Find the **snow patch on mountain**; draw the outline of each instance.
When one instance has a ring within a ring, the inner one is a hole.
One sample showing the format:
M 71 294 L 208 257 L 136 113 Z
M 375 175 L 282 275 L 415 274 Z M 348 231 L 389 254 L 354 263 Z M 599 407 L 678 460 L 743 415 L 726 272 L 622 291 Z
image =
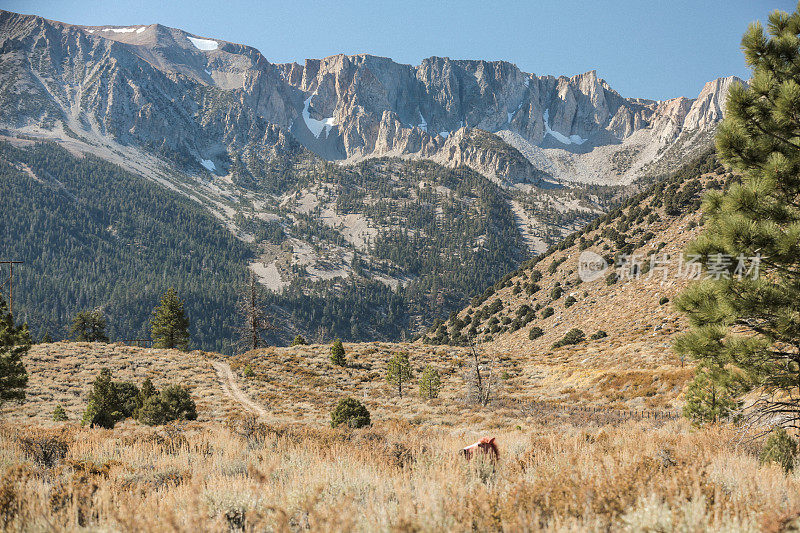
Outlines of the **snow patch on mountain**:
M 549 109 L 546 109 L 543 115 L 545 130 L 545 135 L 549 134 L 562 143 L 568 145 L 573 144 L 580 145 L 588 140 L 574 134 L 568 137 L 562 133 L 552 130 L 549 124 Z
M 200 164 L 208 170 L 212 172 L 216 170 L 215 164 L 214 164 L 212 160 L 202 159 L 201 158 L 200 163 Z
M 125 27 L 127 28 L 104 28 L 100 31 L 106 32 L 123 33 L 132 33 L 138 30 L 135 28 L 129 27 Z M 143 27 L 142 30 L 144 29 Z
M 325 131 L 326 138 L 329 131 L 336 125 L 333 117 L 324 118 L 323 120 L 311 119 L 309 109 L 313 95 L 304 101 L 304 108 L 302 114 L 304 122 L 308 128 L 316 138 L 319 138 L 321 133 Z
M 217 41 L 206 39 L 197 38 L 189 36 L 187 37 L 197 49 L 205 51 L 215 50 L 218 49 L 219 44 Z
M 418 110 L 419 120 L 420 121 L 417 127 L 418 127 L 424 131 L 427 132 L 427 124 L 424 118 L 421 113 L 422 112 Z

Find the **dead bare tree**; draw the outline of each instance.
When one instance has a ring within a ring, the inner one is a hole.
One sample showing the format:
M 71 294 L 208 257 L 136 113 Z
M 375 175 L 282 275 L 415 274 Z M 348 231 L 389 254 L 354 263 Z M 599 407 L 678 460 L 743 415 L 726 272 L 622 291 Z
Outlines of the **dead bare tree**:
M 467 388 L 466 397 L 467 403 L 476 403 L 482 406 L 487 406 L 491 400 L 493 379 L 493 367 L 492 360 L 489 361 L 488 368 L 482 367 L 479 355 L 473 339 L 470 337 L 469 341 L 472 357 L 472 368 L 466 375 Z
M 239 348 L 243 351 L 253 350 L 268 345 L 263 337 L 266 333 L 277 329 L 273 323 L 272 317 L 266 311 L 263 299 L 262 288 L 256 281 L 254 273 L 250 272 L 249 280 L 241 286 L 237 308 L 242 320 L 239 330 Z
M 316 344 L 324 344 L 327 336 L 327 329 L 323 325 L 319 325 L 316 330 L 315 339 Z

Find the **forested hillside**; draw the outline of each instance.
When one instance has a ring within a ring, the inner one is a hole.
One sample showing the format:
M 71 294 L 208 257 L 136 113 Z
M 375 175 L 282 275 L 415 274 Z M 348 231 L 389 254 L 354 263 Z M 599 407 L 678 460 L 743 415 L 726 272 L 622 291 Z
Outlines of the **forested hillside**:
M 529 254 L 511 207 L 513 201 L 528 202 L 535 194 L 507 191 L 469 168 L 449 169 L 434 163 L 379 159 L 348 167 L 325 164 L 303 181 L 307 187 L 275 199 L 272 207 L 257 209 L 247 202 L 240 204 L 234 221 L 250 244 L 239 239 L 197 202 L 86 153 L 76 156 L 55 144 L 20 139 L 0 144 L 0 188 L 4 222 L 0 249 L 4 257 L 25 261 L 15 272 L 15 313 L 29 322 L 35 336 L 67 337 L 71 317 L 79 310 L 101 306 L 108 318 L 110 339 L 149 338 L 148 319 L 162 292 L 173 285 L 187 304 L 194 347 L 230 352 L 234 338 L 236 289 L 248 266 L 271 263 L 280 268 L 279 289 L 264 296 L 278 329 L 269 333 L 269 342 L 286 343 L 297 333 L 354 340 L 375 338 L 389 340 L 415 335 L 434 316 L 462 307 L 476 288 L 517 267 Z M 598 215 L 599 206 L 559 211 L 565 228 L 582 225 Z M 591 198 L 609 201 L 599 189 Z M 358 220 L 362 234 L 347 224 Z M 539 209 L 549 209 L 545 195 Z M 264 220 L 265 208 L 276 214 Z
M 148 319 L 162 292 L 173 285 L 185 301 L 191 324 L 192 346 L 229 352 L 235 315 L 235 287 L 245 274 L 245 265 L 252 252 L 197 204 L 156 184 L 140 178 L 89 154 L 78 158 L 54 144 L 30 143 L 23 148 L 0 142 L 0 210 L 3 214 L 0 242 L 3 257 L 26 261 L 14 273 L 14 312 L 29 323 L 36 338 L 48 333 L 54 338 L 66 337 L 72 315 L 80 309 L 102 307 L 108 318 L 110 339 L 149 338 Z

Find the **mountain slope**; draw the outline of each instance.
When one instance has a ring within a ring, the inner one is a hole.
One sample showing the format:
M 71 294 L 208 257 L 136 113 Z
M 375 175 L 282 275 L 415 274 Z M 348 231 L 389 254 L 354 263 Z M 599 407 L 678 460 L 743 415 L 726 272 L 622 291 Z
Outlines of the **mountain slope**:
M 699 203 L 703 191 L 724 186 L 732 177 L 717 163 L 714 153 L 709 153 L 629 200 L 621 207 L 602 217 L 543 254 L 530 261 L 472 300 L 473 304 L 437 327 L 425 338 L 434 343 L 464 343 L 469 335 L 497 350 L 523 351 L 547 357 L 615 357 L 624 360 L 674 364 L 675 358 L 670 349 L 672 336 L 686 326 L 685 319 L 674 310 L 669 301 L 689 283 L 681 257 L 686 244 L 697 236 L 702 225 Z M 606 260 L 608 269 L 594 279 L 580 280 L 579 259 L 586 251 Z M 573 347 L 551 349 L 572 328 L 582 329 L 587 338 L 602 330 L 607 336 L 582 342 Z M 624 265 L 632 265 L 632 257 L 640 263 L 640 277 L 627 275 Z M 541 328 L 540 337 L 531 338 L 532 328 Z

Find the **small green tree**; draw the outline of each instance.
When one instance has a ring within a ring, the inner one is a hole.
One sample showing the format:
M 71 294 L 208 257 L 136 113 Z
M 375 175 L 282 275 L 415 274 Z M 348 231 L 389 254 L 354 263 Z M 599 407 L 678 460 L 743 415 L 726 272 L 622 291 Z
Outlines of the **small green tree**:
M 25 397 L 25 390 L 28 380 L 28 375 L 21 358 L 30 350 L 31 340 L 27 324 L 19 326 L 15 325 L 13 317 L 8 311 L 4 300 L 0 296 L 0 408 L 6 401 L 23 401 Z
M 348 397 L 339 401 L 331 415 L 331 427 L 337 427 L 341 425 L 345 425 L 351 428 L 358 428 L 371 425 L 370 414 L 366 407 L 357 400 Z
M 796 439 L 792 438 L 783 427 L 776 427 L 771 433 L 760 456 L 761 463 L 776 462 L 783 468 L 786 473 L 793 472 L 798 451 Z
M 303 336 L 298 334 L 294 339 L 291 344 L 290 346 L 308 345 L 306 344 L 308 344 L 306 340 Z
M 157 394 L 146 399 L 143 405 L 137 412 L 137 420 L 142 423 L 150 426 L 161 425 L 169 421 L 168 409 L 166 404 L 162 400 L 160 394 Z
M 342 343 L 340 339 L 337 338 L 332 345 L 330 350 L 331 354 L 330 359 L 333 364 L 340 366 L 346 366 L 345 350 Z
M 141 386 L 138 391 L 135 401 L 135 409 L 132 415 L 135 419 L 140 420 L 140 411 L 148 399 L 159 394 L 159 392 L 153 384 L 151 379 L 148 377 L 143 381 Z
M 402 397 L 403 385 L 414 376 L 412 371 L 407 352 L 399 352 L 390 359 L 387 365 L 387 373 L 386 378 L 389 383 L 397 387 L 399 396 Z
M 190 337 L 188 330 L 189 322 L 184 312 L 184 303 L 179 299 L 175 288 L 169 288 L 162 297 L 159 305 L 154 311 L 151 320 L 151 329 L 154 346 L 158 348 L 170 348 L 187 349 Z
M 138 404 L 140 392 L 138 388 L 135 384 L 128 382 L 115 382 L 114 386 L 116 398 L 115 399 L 117 407 L 124 418 L 132 417 L 139 406 Z
M 530 330 L 528 335 L 530 340 L 534 340 L 544 335 L 544 332 L 542 328 L 538 326 L 533 326 Z
M 419 384 L 420 390 L 420 395 L 424 398 L 430 399 L 438 397 L 441 387 L 441 379 L 438 371 L 432 366 L 429 365 L 424 368 Z
M 66 412 L 59 403 L 54 409 L 52 417 L 53 421 L 60 422 L 67 421 L 68 419 Z
M 110 369 L 104 368 L 96 378 L 93 384 L 89 395 L 87 407 L 83 417 L 82 423 L 91 427 L 98 426 L 108 429 L 114 428 L 115 423 L 125 418 L 119 407 L 115 384 L 112 380 Z
M 179 385 L 173 384 L 167 386 L 159 393 L 148 396 L 142 406 L 137 412 L 137 419 L 147 425 L 161 425 L 174 420 L 195 420 L 197 416 L 195 403 L 187 390 Z
M 700 367 L 696 370 L 695 376 L 688 388 L 683 412 L 696 426 L 707 424 L 716 424 L 733 416 L 741 409 L 741 402 L 737 398 L 742 386 L 727 369 L 712 365 Z
M 196 405 L 187 389 L 177 384 L 173 384 L 166 387 L 161 391 L 160 395 L 166 406 L 171 420 L 196 420 L 197 416 Z
M 107 322 L 106 317 L 100 308 L 92 310 L 84 310 L 77 313 L 73 319 L 71 330 L 72 337 L 75 341 L 84 342 L 110 342 L 105 333 Z

